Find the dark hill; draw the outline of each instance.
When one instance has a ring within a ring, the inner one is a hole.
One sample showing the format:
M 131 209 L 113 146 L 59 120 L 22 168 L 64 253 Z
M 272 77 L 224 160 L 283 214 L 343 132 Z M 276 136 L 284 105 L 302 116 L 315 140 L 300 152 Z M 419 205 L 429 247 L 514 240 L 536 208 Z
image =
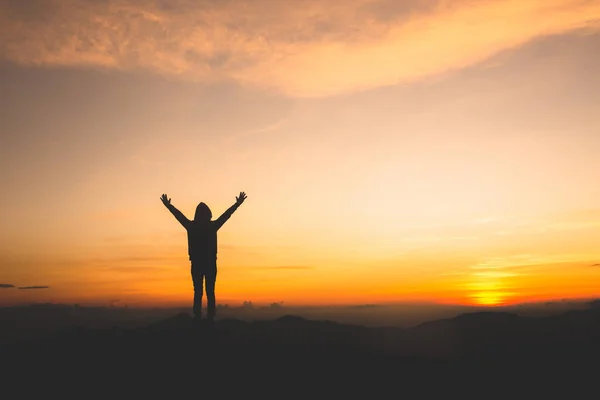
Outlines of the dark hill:
M 534 390 L 536 398 L 548 394 L 557 394 L 560 386 L 569 390 L 569 397 L 577 397 L 574 393 L 593 384 L 600 355 L 600 307 L 586 309 L 549 317 L 526 317 L 505 313 L 476 313 L 425 323 L 411 329 L 371 328 L 287 316 L 273 320 L 246 322 L 233 319 L 220 320 L 212 326 L 195 324 L 188 314 L 178 314 L 154 323 L 132 328 L 78 328 L 27 340 L 5 342 L 0 355 L 6 371 L 2 376 L 6 386 L 15 385 L 23 390 L 43 390 L 63 396 L 84 396 L 107 392 L 118 398 L 128 390 L 138 396 L 157 395 L 162 389 L 170 399 L 183 395 L 223 394 L 226 398 L 270 395 L 285 398 L 303 395 L 320 398 L 394 392 L 396 398 L 411 393 L 482 397 L 480 390 L 511 394 L 517 398 L 524 398 L 523 390 Z

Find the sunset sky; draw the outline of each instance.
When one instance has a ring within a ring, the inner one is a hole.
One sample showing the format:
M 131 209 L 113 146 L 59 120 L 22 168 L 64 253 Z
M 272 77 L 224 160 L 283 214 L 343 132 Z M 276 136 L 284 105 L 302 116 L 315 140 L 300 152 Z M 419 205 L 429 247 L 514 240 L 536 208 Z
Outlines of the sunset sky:
M 144 306 L 191 306 L 192 289 L 185 231 L 158 199 L 164 192 L 190 220 L 199 201 L 207 202 L 216 217 L 235 202 L 235 195 L 244 190 L 249 197 L 219 232 L 217 302 L 235 305 L 245 301 L 307 305 L 428 301 L 464 304 L 497 304 L 600 296 L 600 1 L 590 0 L 136 0 L 0 0 L 0 180 L 3 192 L 0 214 L 0 305 L 35 302 Z

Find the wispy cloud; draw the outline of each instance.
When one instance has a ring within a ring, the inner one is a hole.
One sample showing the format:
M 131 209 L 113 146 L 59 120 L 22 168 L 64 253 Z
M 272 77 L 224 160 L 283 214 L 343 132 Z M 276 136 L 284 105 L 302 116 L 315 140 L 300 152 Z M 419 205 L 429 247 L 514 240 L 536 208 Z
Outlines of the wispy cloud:
M 130 273 L 134 274 L 145 273 L 161 272 L 170 271 L 170 268 L 166 267 L 150 266 L 124 266 L 116 265 L 118 266 L 109 265 L 101 267 L 101 271 L 109 271 L 121 273 Z
M 151 254 L 147 255 L 142 255 L 120 256 L 101 258 L 88 259 L 88 263 L 106 263 L 117 264 L 121 263 L 126 264 L 142 263 L 159 262 L 172 262 L 178 259 L 172 256 L 166 256 L 160 255 Z
M 0 284 L 0 289 L 3 288 L 14 288 L 15 286 L 11 284 Z
M 520 46 L 538 37 L 559 34 L 583 28 L 597 29 L 600 18 L 600 2 L 576 0 L 534 0 L 430 1 L 414 0 L 403 2 L 387 0 L 304 0 L 300 6 L 297 2 L 263 0 L 219 1 L 165 0 L 108 0 L 102 1 L 68 0 L 24 1 L 18 0 L 0 0 L 0 57 L 23 65 L 98 67 L 126 70 L 144 70 L 197 82 L 228 80 L 274 89 L 293 96 L 326 96 L 405 82 L 475 64 L 504 50 Z
M 475 265 L 469 266 L 474 274 L 482 272 L 486 273 L 490 272 L 501 273 L 508 270 L 514 271 L 547 266 L 568 265 L 581 265 L 579 266 L 589 265 L 589 259 L 585 259 L 585 255 L 571 254 L 543 255 L 527 254 L 517 254 L 503 257 L 496 257 L 488 259 Z
M 25 290 L 42 289 L 47 289 L 50 287 L 48 286 L 25 286 L 21 287 L 18 287 L 18 289 Z

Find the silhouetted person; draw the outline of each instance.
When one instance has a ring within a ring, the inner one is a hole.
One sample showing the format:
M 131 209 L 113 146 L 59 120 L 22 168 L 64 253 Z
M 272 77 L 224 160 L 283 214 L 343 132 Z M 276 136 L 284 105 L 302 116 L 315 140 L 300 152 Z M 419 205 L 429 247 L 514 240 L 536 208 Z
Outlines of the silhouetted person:
M 216 313 L 215 286 L 217 274 L 217 232 L 243 202 L 247 196 L 241 191 L 234 204 L 215 220 L 211 220 L 212 213 L 209 207 L 203 202 L 199 203 L 195 212 L 194 220 L 190 221 L 175 207 L 171 204 L 171 200 L 165 193 L 160 197 L 163 203 L 187 231 L 189 258 L 191 262 L 191 274 L 193 282 L 194 292 L 193 312 L 196 319 L 200 321 L 201 315 L 203 288 L 203 282 L 205 282 L 207 301 L 207 319 L 212 322 Z

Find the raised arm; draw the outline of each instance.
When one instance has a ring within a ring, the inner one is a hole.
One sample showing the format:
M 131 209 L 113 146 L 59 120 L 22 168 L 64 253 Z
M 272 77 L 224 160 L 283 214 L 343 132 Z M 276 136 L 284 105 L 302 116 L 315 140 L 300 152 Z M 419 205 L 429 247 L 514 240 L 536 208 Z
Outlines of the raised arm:
M 222 214 L 219 218 L 215 220 L 215 225 L 217 230 L 226 222 L 242 203 L 243 203 L 247 196 L 246 196 L 245 192 L 240 192 L 239 196 L 236 197 L 236 202 Z
M 171 198 L 168 198 L 166 194 L 161 195 L 161 200 L 165 206 L 186 229 L 188 228 L 191 222 L 187 217 L 185 217 L 183 213 L 179 211 L 176 207 L 171 204 Z

